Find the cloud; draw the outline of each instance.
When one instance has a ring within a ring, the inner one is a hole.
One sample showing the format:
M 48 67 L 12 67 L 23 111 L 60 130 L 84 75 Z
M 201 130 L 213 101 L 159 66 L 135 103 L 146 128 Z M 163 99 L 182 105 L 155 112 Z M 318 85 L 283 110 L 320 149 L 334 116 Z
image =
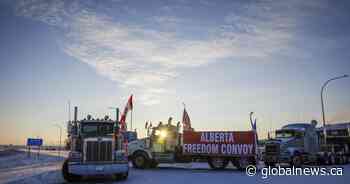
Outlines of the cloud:
M 289 31 L 296 23 L 293 18 L 278 15 L 270 10 L 274 3 L 248 4 L 238 5 L 235 10 L 223 17 L 223 24 L 219 27 L 211 27 L 200 29 L 209 34 L 208 38 L 196 39 L 180 37 L 175 31 L 160 31 L 162 26 L 176 27 L 181 30 L 181 26 L 201 28 L 201 24 L 171 15 L 173 8 L 169 6 L 164 6 L 160 9 L 167 12 L 165 16 L 148 17 L 144 20 L 150 20 L 159 25 L 152 28 L 147 28 L 143 25 L 130 24 L 120 21 L 111 15 L 85 5 L 79 1 L 55 1 L 34 0 L 30 1 L 20 1 L 17 7 L 17 15 L 26 17 L 43 22 L 62 30 L 65 38 L 62 43 L 62 47 L 65 52 L 79 61 L 86 63 L 90 66 L 95 68 L 98 73 L 116 82 L 126 89 L 135 89 L 141 91 L 140 99 L 144 105 L 153 105 L 159 103 L 157 97 L 167 93 L 163 85 L 180 74 L 182 68 L 198 67 L 228 59 L 242 58 L 246 57 L 259 59 L 264 58 L 287 47 L 294 35 Z M 108 10 L 109 6 L 105 5 L 104 9 Z M 186 7 L 182 5 L 175 8 Z M 122 0 L 117 3 L 122 4 Z
M 184 21 L 183 19 L 178 18 L 174 16 L 155 16 L 153 17 L 152 17 L 151 21 L 155 22 L 164 26 L 165 25 L 171 27 L 172 27 L 176 26 Z

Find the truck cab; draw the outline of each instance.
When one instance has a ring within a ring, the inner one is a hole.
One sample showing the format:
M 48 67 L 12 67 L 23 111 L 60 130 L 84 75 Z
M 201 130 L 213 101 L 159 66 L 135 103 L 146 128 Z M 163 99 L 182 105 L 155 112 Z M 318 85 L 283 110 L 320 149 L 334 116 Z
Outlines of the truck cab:
M 141 168 L 156 167 L 160 163 L 165 163 L 184 162 L 183 157 L 181 157 L 182 150 L 181 147 L 182 135 L 179 130 L 180 127 L 169 124 L 159 124 L 158 126 L 150 128 L 150 134 L 146 138 L 140 139 L 133 141 L 128 144 L 128 150 L 129 158 L 132 162 L 135 168 Z M 190 162 L 190 160 L 186 160 L 185 162 Z
M 273 166 L 277 163 L 289 163 L 295 166 L 299 166 L 305 162 L 313 162 L 317 159 L 316 155 L 319 151 L 320 147 L 318 137 L 315 127 L 317 123 L 314 119 L 311 123 L 294 123 L 288 124 L 284 126 L 280 129 L 275 131 L 275 138 L 267 141 L 265 145 L 265 151 L 264 160 L 265 164 L 269 166 Z
M 68 130 L 69 154 L 62 167 L 62 173 L 65 180 L 70 181 L 79 181 L 83 176 L 100 175 L 114 175 L 116 179 L 127 179 L 129 170 L 126 149 L 124 145 L 123 147 L 124 139 L 123 134 L 119 133 L 118 122 L 112 120 L 107 116 L 102 119 L 93 119 L 89 114 L 87 118 L 78 121 L 76 118 L 77 108 L 75 108 L 75 120 L 71 122 L 68 122 Z

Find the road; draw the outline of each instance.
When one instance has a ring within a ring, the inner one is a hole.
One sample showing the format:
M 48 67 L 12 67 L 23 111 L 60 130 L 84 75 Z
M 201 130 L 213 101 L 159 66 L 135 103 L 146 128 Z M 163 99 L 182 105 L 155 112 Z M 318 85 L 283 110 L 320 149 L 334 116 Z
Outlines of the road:
M 347 183 L 350 179 L 350 165 L 342 166 L 343 170 L 342 176 L 270 176 L 266 179 L 262 178 L 261 170 L 258 170 L 258 176 L 247 176 L 245 172 L 238 171 L 232 168 L 222 171 L 215 171 L 208 169 L 207 163 L 191 163 L 193 164 L 177 165 L 171 165 L 161 164 L 159 169 L 145 170 L 139 170 L 131 168 L 128 180 L 124 181 L 115 181 L 111 178 L 93 177 L 84 179 L 81 183 L 108 183 L 145 184 L 159 184 L 163 183 L 170 184 L 195 183 L 208 184 L 226 184 L 238 183 L 242 184 L 255 183 L 285 183 L 296 184 L 300 183 L 315 184 L 326 184 L 334 183 L 338 184 Z M 55 156 L 56 152 L 43 152 L 38 158 L 35 154 L 31 157 L 28 157 L 26 153 L 12 150 L 7 152 L 6 154 L 0 154 L 0 183 L 65 183 L 61 175 L 60 169 L 63 158 Z

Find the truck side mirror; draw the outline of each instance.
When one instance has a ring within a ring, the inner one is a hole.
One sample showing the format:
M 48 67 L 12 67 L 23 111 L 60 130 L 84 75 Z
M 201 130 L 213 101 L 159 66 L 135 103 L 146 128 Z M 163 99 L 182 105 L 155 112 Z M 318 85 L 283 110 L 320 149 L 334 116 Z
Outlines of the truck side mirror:
M 311 124 L 313 127 L 317 127 L 315 126 L 319 123 L 315 120 L 311 120 Z

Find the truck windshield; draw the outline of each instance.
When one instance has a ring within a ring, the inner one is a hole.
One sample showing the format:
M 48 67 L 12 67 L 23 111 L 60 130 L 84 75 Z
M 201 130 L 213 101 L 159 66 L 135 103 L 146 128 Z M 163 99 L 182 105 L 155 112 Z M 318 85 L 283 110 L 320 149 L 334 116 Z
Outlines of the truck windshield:
M 285 138 L 298 137 L 302 137 L 304 133 L 300 131 L 290 130 L 277 130 L 276 133 L 276 138 Z
M 105 135 L 113 133 L 113 124 L 99 123 L 91 123 L 87 124 L 84 124 L 82 127 L 82 132 L 83 134 L 92 135 Z
M 295 136 L 295 132 L 290 130 L 278 130 L 280 131 L 276 131 L 276 138 L 290 138 L 294 136 Z

